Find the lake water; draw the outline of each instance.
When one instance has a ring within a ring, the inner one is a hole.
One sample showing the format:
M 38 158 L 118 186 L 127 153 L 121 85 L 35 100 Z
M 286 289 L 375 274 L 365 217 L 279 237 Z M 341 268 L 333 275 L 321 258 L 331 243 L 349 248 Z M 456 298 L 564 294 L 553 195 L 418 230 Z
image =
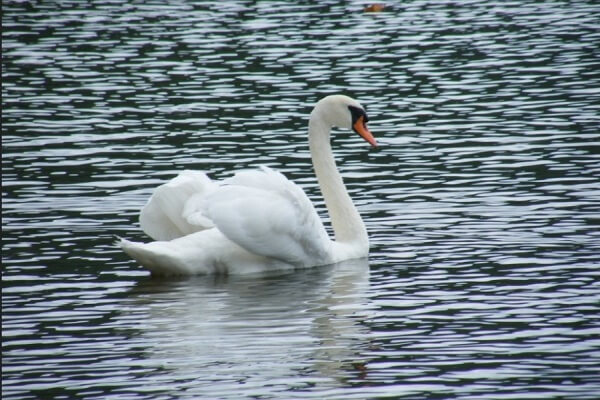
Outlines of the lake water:
M 600 395 L 600 8 L 596 1 L 414 1 L 392 2 L 380 13 L 364 13 L 362 1 L 283 2 L 271 1 L 85 1 L 3 1 L 2 136 L 2 399 L 205 399 L 273 398 L 598 399 Z M 347 93 L 366 105 L 380 148 L 372 150 L 356 136 L 341 132 L 333 143 L 340 168 L 371 235 L 370 259 L 271 277 L 202 277 L 168 280 L 155 279 L 113 245 L 117 236 L 146 241 L 136 219 L 153 188 L 185 169 L 203 170 L 217 180 L 231 175 L 231 171 L 263 164 L 279 169 L 305 189 L 325 219 L 327 215 L 310 165 L 306 137 L 308 114 L 318 98 L 330 93 Z

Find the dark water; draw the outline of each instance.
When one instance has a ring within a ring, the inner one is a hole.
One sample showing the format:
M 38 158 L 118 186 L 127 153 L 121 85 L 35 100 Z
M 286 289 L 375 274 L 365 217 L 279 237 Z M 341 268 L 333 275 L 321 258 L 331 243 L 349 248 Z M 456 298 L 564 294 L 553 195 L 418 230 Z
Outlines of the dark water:
M 2 1 L 2 230 L 2 399 L 336 398 L 600 399 L 600 7 L 595 1 L 503 2 L 391 2 L 383 13 L 363 14 L 364 2 L 266 2 Z M 229 177 L 232 170 L 266 163 L 300 183 L 325 212 L 307 155 L 306 126 L 310 105 L 325 94 L 339 92 L 355 96 L 366 106 L 381 148 L 371 151 L 356 138 L 340 134 L 334 142 L 340 167 L 370 232 L 372 247 L 369 262 L 355 262 L 276 277 L 155 280 L 113 245 L 116 235 L 145 241 L 136 219 L 153 188 L 186 168 L 207 171 L 213 178 Z

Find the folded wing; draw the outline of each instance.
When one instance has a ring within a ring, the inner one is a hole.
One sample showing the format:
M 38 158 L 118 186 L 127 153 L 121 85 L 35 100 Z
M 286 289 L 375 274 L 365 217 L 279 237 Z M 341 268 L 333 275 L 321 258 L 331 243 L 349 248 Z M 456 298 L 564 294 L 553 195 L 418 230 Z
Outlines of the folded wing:
M 323 225 L 312 204 L 302 189 L 280 173 L 263 166 L 260 170 L 246 171 L 237 174 L 207 196 L 203 205 L 204 213 L 226 237 L 251 253 L 277 259 L 297 265 L 302 264 L 327 263 L 331 242 Z

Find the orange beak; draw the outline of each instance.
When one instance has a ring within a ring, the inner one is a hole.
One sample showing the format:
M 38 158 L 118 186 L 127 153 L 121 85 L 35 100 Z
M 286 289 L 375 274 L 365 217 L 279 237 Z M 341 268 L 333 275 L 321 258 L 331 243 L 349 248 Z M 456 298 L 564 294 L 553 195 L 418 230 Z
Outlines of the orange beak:
M 365 122 L 364 121 L 364 116 L 360 116 L 356 121 L 353 126 L 353 129 L 364 139 L 374 147 L 378 147 L 376 141 L 374 137 L 367 127 Z

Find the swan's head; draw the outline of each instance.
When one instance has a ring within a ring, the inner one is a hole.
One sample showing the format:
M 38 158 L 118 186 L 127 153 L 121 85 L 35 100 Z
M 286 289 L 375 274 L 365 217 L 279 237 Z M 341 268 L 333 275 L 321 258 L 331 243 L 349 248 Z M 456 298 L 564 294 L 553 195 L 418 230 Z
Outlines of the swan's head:
M 331 127 L 337 127 L 345 129 L 351 129 L 359 135 L 374 147 L 378 146 L 372 134 L 367 127 L 368 118 L 364 108 L 359 102 L 352 98 L 344 95 L 331 95 L 322 99 L 316 104 L 312 115 L 318 117 L 325 123 Z

